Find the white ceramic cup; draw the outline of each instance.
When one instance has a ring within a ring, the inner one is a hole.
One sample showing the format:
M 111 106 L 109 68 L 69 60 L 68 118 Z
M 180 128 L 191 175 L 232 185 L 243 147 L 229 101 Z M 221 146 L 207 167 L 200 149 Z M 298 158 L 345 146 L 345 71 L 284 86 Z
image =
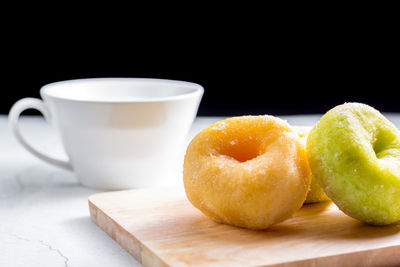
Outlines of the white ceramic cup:
M 198 84 L 180 81 L 156 79 L 122 78 L 98 78 L 63 81 L 49 84 L 41 88 L 40 93 L 43 100 L 32 98 L 24 98 L 15 103 L 9 112 L 9 122 L 14 134 L 23 147 L 39 158 L 54 165 L 74 171 L 83 185 L 94 188 L 105 189 L 121 189 L 156 186 L 167 186 L 179 179 L 182 169 L 184 148 L 188 132 L 195 117 L 203 94 L 203 87 Z M 42 113 L 46 120 L 55 126 L 60 133 L 64 148 L 68 157 L 68 161 L 56 159 L 37 150 L 27 143 L 18 129 L 18 118 L 25 109 L 37 109 Z

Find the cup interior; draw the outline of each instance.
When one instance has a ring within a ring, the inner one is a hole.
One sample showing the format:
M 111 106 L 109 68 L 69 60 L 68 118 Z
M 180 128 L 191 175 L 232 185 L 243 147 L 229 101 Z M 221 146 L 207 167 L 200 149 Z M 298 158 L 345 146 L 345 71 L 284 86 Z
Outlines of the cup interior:
M 203 93 L 203 87 L 197 84 L 188 82 L 171 80 L 157 79 L 127 78 L 97 78 L 93 79 L 82 79 L 57 82 L 46 85 L 41 89 L 41 96 L 80 101 L 99 102 L 144 102 L 165 101 L 188 97 Z

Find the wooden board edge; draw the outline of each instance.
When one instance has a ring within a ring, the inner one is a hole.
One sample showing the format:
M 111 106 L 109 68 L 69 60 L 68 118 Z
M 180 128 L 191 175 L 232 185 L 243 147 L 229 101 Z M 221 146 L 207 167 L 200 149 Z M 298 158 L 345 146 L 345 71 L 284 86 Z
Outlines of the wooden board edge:
M 132 235 L 127 231 L 124 230 L 123 227 L 110 217 L 103 212 L 92 200 L 94 196 L 105 193 L 99 193 L 93 195 L 89 197 L 88 201 L 89 209 L 90 216 L 93 222 L 105 232 L 123 248 L 127 250 L 134 258 L 144 266 L 159 267 L 164 267 L 169 266 L 147 247 L 139 241 L 136 237 Z
M 332 255 L 315 258 L 303 259 L 304 260 L 293 261 L 282 263 L 273 264 L 264 266 L 265 267 L 294 267 L 292 266 L 301 267 L 315 266 L 334 267 L 338 266 L 345 267 L 359 266 L 370 267 L 376 266 L 383 267 L 391 267 L 400 266 L 400 261 L 399 246 L 395 245 L 393 246 L 352 252 Z

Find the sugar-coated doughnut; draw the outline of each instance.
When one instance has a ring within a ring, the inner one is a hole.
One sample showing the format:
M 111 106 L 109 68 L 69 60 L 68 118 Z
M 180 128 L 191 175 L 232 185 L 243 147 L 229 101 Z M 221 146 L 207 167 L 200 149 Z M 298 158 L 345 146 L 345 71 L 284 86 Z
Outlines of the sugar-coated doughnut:
M 309 204 L 322 202 L 330 200 L 328 196 L 325 193 L 323 189 L 313 175 L 312 176 L 310 187 L 305 201 L 304 204 Z
M 310 187 L 305 201 L 304 204 L 308 204 L 321 202 L 330 200 L 323 190 L 323 189 L 313 175 L 312 175 Z M 300 138 L 303 145 L 306 146 L 306 143 L 308 135 L 311 130 L 312 127 L 304 126 L 293 126 L 293 128 L 298 134 Z
M 191 203 L 206 215 L 219 222 L 252 229 L 264 229 L 289 217 L 302 206 L 310 186 L 311 174 L 307 159 L 306 151 L 297 134 L 284 120 L 271 116 L 266 115 L 262 116 L 251 116 L 233 117 L 218 122 L 206 128 L 196 135 L 190 143 L 187 149 L 184 162 L 183 174 L 185 190 L 188 198 Z
M 312 129 L 307 140 L 307 152 L 313 174 L 331 200 L 347 215 L 364 222 L 375 225 L 385 225 L 400 221 L 400 130 L 377 110 L 367 105 L 359 103 L 347 103 L 335 107 L 326 113 Z

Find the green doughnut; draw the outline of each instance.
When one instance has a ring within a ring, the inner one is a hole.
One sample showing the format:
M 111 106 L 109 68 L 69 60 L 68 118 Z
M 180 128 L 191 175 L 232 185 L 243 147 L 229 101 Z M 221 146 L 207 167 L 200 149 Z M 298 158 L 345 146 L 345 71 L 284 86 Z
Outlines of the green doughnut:
M 359 103 L 348 103 L 338 106 L 327 112 L 312 129 L 307 140 L 307 150 L 310 166 L 313 174 L 328 196 L 343 212 L 352 217 L 369 224 L 378 225 L 387 225 L 400 220 L 400 131 L 377 110 L 367 105 Z

